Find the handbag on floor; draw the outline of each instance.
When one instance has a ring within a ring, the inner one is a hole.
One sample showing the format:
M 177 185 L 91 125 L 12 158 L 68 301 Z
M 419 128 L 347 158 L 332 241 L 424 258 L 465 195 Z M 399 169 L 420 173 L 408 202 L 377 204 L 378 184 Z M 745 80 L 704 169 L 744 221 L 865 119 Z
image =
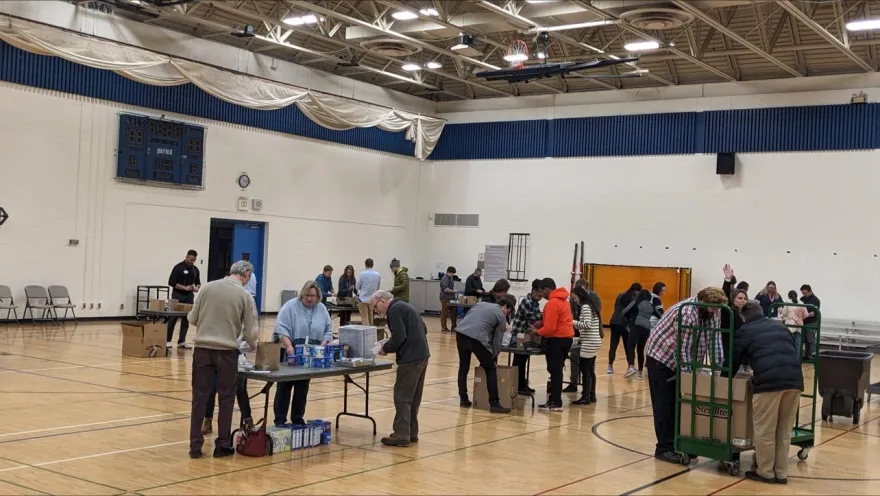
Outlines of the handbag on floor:
M 238 430 L 233 431 L 232 436 L 235 441 L 237 453 L 243 456 L 256 457 L 261 457 L 273 454 L 273 443 L 272 438 L 267 435 L 265 419 L 261 419 L 256 425 L 249 425 L 243 422 Z

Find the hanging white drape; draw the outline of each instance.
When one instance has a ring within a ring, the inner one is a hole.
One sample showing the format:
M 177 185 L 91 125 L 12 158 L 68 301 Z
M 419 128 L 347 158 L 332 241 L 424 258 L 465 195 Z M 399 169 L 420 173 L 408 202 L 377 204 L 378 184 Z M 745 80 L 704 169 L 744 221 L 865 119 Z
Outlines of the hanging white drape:
M 20 49 L 36 54 L 60 57 L 72 62 L 100 69 L 111 70 L 125 77 L 144 84 L 159 86 L 171 86 L 191 83 L 215 97 L 234 104 L 261 110 L 275 110 L 295 104 L 311 120 L 324 127 L 335 130 L 376 127 L 388 131 L 406 131 L 406 138 L 415 143 L 415 156 L 422 160 L 428 157 L 434 148 L 445 125 L 445 120 L 409 112 L 381 107 L 306 89 L 222 70 L 207 65 L 166 56 L 142 49 L 118 44 L 107 40 L 89 37 L 0 15 L 0 39 Z

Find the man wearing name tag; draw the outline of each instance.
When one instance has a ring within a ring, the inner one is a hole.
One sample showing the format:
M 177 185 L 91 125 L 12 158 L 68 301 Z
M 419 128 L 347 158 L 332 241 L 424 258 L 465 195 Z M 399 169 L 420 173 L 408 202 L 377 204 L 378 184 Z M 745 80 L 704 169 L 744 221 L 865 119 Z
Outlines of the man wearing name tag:
M 168 283 L 172 290 L 172 298 L 183 304 L 194 304 L 195 295 L 201 285 L 199 269 L 195 265 L 197 254 L 196 250 L 189 250 L 184 260 L 173 267 Z M 178 348 L 187 349 L 193 348 L 186 341 L 186 337 L 189 327 L 189 320 L 185 315 L 182 319 L 178 339 Z M 178 317 L 170 317 L 167 324 L 167 348 L 171 349 L 174 330 Z

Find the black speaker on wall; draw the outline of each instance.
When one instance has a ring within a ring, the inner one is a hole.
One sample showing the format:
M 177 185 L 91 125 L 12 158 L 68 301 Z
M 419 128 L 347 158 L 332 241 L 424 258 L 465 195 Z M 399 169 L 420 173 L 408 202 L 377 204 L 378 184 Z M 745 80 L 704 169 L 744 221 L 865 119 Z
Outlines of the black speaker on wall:
M 717 153 L 716 174 L 721 175 L 735 175 L 735 153 Z

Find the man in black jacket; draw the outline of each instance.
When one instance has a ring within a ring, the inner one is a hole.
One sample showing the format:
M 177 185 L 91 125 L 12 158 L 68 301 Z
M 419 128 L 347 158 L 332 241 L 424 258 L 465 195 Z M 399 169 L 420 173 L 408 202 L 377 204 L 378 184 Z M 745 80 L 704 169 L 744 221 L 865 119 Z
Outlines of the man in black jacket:
M 392 435 L 381 439 L 383 445 L 404 447 L 418 441 L 419 424 L 418 416 L 430 354 L 427 341 L 427 328 L 417 309 L 410 304 L 401 300 L 394 299 L 391 293 L 384 291 L 375 291 L 370 302 L 375 312 L 386 317 L 387 323 L 391 336 L 379 352 L 380 356 L 390 353 L 396 353 L 397 370 L 394 391 L 395 416 Z
M 745 478 L 762 482 L 783 484 L 787 483 L 788 458 L 792 431 L 803 385 L 803 373 L 792 333 L 781 322 L 766 318 L 759 303 L 751 299 L 740 311 L 745 322 L 735 336 L 732 369 L 735 373 L 747 357 L 754 372 L 753 383 L 753 415 L 757 471 L 748 471 Z
M 808 309 L 808 316 L 804 320 L 804 338 L 806 342 L 806 352 L 804 358 L 806 362 L 814 359 L 814 355 L 818 349 L 816 339 L 816 329 L 818 326 L 818 318 L 814 309 Z M 818 309 L 822 306 L 819 299 L 813 292 L 810 284 L 805 284 L 800 287 L 802 295 L 801 302 L 806 305 L 811 305 Z
M 483 287 L 483 283 L 481 279 L 483 272 L 481 268 L 476 268 L 474 273 L 467 277 L 465 284 L 464 296 L 482 297 L 485 292 Z

